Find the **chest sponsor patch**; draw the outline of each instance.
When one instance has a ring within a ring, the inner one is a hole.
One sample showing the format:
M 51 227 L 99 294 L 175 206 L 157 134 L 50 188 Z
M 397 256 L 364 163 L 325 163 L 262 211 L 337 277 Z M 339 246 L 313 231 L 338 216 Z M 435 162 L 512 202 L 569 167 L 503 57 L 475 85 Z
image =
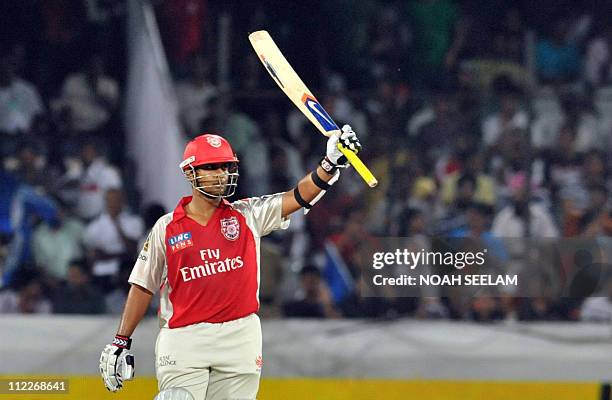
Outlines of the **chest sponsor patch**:
M 240 227 L 238 219 L 234 215 L 232 217 L 221 219 L 221 231 L 223 235 L 227 240 L 234 241 L 239 237 L 240 231 Z
M 192 236 L 191 232 L 184 232 L 179 234 L 168 239 L 168 243 L 173 253 L 184 249 L 193 246 Z

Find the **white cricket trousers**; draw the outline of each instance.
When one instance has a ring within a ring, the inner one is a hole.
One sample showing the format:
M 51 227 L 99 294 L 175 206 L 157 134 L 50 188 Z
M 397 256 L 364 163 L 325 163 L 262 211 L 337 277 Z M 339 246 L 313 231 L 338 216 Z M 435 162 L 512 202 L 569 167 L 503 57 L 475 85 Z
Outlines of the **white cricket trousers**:
M 192 394 L 195 400 L 255 400 L 258 391 L 262 362 L 262 338 L 260 320 L 256 313 L 239 319 L 223 323 L 200 323 L 173 329 L 161 328 L 156 343 L 156 373 L 159 390 L 180 387 L 184 388 Z

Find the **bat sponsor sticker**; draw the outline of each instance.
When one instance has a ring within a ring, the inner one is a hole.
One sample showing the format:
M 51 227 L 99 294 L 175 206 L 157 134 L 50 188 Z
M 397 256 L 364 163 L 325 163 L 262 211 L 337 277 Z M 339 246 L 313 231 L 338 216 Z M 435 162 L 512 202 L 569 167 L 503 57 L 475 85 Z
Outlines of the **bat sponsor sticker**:
M 338 127 L 317 100 L 317 99 L 312 96 L 305 93 L 302 97 L 302 101 L 306 106 L 308 110 L 323 127 L 327 132 L 336 130 L 340 129 Z
M 276 71 L 274 68 L 263 55 L 260 55 L 263 64 L 270 74 L 277 82 L 283 89 L 285 88 Z

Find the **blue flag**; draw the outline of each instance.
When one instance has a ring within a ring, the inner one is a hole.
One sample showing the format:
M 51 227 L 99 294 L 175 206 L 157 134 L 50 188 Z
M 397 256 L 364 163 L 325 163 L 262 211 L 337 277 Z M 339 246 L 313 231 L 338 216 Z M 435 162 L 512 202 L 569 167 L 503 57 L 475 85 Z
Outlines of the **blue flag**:
M 349 270 L 336 246 L 330 241 L 326 241 L 325 246 L 325 263 L 323 271 L 323 277 L 327 283 L 334 301 L 337 304 L 341 303 L 347 296 L 351 294 L 354 288 L 355 284 Z

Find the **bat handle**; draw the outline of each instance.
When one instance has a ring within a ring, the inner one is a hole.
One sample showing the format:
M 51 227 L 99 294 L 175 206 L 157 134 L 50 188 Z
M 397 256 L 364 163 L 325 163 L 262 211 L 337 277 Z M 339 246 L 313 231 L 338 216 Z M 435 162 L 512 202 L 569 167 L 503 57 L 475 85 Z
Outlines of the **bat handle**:
M 337 146 L 340 151 L 346 156 L 349 162 L 355 169 L 368 185 L 369 187 L 373 188 L 377 186 L 378 182 L 377 180 L 369 169 L 353 151 L 344 147 L 338 142 Z

